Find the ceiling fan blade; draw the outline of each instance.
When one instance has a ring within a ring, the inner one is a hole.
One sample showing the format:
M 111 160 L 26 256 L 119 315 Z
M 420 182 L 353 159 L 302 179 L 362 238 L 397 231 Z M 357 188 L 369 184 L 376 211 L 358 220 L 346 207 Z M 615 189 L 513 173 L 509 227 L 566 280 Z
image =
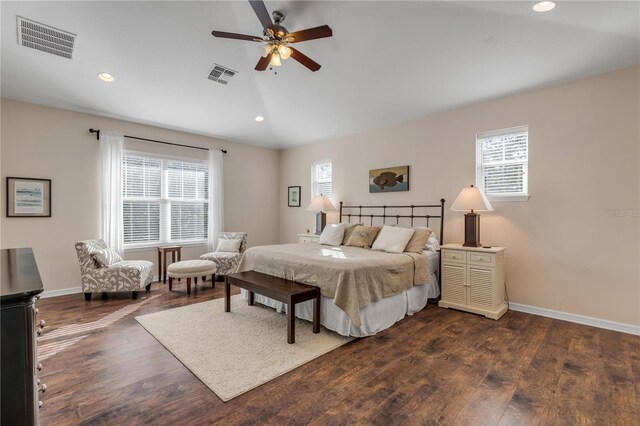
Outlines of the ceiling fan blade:
M 328 37 L 332 37 L 332 30 L 327 24 L 322 26 L 316 27 L 290 33 L 285 36 L 285 40 L 291 43 L 296 43 L 316 39 Z
M 261 0 L 249 0 L 250 4 L 264 28 L 267 29 L 273 25 L 270 14 L 269 14 L 263 1 Z
M 289 46 L 289 49 L 291 49 L 291 57 L 293 58 L 314 72 L 319 70 L 321 67 L 321 65 L 317 63 L 302 53 L 292 47 Z
M 247 35 L 225 32 L 217 31 L 213 30 L 211 34 L 215 37 L 233 39 L 252 41 L 261 42 L 264 40 L 260 37 Z
M 255 68 L 255 70 L 260 71 L 265 71 L 269 64 L 271 59 L 272 54 L 269 54 L 265 57 L 261 57 L 257 64 Z

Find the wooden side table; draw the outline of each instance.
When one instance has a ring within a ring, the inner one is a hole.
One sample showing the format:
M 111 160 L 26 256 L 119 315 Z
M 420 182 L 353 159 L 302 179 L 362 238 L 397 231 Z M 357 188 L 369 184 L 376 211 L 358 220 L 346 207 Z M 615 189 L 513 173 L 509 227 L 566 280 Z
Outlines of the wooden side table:
M 158 282 L 162 281 L 163 283 L 167 283 L 167 261 L 166 257 L 169 252 L 172 256 L 172 263 L 175 263 L 177 261 L 181 261 L 181 246 L 177 245 L 172 246 L 168 246 L 158 247 Z

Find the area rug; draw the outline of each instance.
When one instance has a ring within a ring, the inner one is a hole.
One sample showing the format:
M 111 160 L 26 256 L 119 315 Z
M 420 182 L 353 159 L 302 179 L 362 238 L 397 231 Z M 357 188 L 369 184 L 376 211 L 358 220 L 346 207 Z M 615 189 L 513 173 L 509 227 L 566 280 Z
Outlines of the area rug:
M 352 340 L 322 327 L 319 334 L 312 334 L 312 323 L 297 319 L 295 344 L 288 344 L 286 339 L 287 327 L 287 316 L 261 305 L 249 306 L 240 294 L 231 298 L 231 313 L 224 313 L 224 298 L 136 317 L 138 322 L 223 401 L 227 401 L 263 384 L 316 358 Z

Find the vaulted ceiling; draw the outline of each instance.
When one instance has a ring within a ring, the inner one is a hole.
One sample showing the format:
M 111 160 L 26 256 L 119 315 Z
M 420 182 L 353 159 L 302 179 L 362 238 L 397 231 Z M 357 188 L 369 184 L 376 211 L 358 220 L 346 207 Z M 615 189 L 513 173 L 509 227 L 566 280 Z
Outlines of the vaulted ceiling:
M 333 29 L 334 37 L 300 43 L 296 47 L 323 66 L 314 74 L 290 58 L 274 71 L 258 72 L 253 69 L 262 52 L 258 43 L 212 38 L 212 29 L 260 36 L 261 25 L 248 2 L 15 2 L 1 2 L 1 89 L 3 97 L 117 118 L 268 147 L 283 148 L 390 125 L 443 110 L 629 66 L 640 62 L 640 2 L 563 1 L 550 13 L 533 13 L 533 2 L 305 1 L 265 1 L 268 11 L 280 10 L 287 16 L 283 25 L 291 31 L 327 24 Z M 76 52 L 71 60 L 17 45 L 16 15 L 77 34 Z M 226 86 L 206 79 L 215 62 L 238 72 Z M 95 76 L 103 70 L 115 75 L 115 82 L 105 84 Z M 266 118 L 260 123 L 253 121 L 258 114 Z

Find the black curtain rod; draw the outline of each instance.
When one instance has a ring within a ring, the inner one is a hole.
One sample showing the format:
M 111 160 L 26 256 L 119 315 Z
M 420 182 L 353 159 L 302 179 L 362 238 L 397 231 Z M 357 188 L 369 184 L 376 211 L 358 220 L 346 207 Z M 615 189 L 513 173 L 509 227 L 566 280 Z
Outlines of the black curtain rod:
M 150 139 L 137 137 L 128 135 L 124 135 L 125 138 L 133 139 L 138 140 L 156 143 L 162 144 L 182 147 L 203 150 L 210 150 L 207 148 L 202 147 L 179 144 L 168 142 Z M 99 140 L 100 136 L 100 129 L 97 130 L 90 127 L 89 132 L 92 133 L 96 133 L 96 139 Z M 223 154 L 227 154 L 227 150 L 221 149 L 220 150 Z

